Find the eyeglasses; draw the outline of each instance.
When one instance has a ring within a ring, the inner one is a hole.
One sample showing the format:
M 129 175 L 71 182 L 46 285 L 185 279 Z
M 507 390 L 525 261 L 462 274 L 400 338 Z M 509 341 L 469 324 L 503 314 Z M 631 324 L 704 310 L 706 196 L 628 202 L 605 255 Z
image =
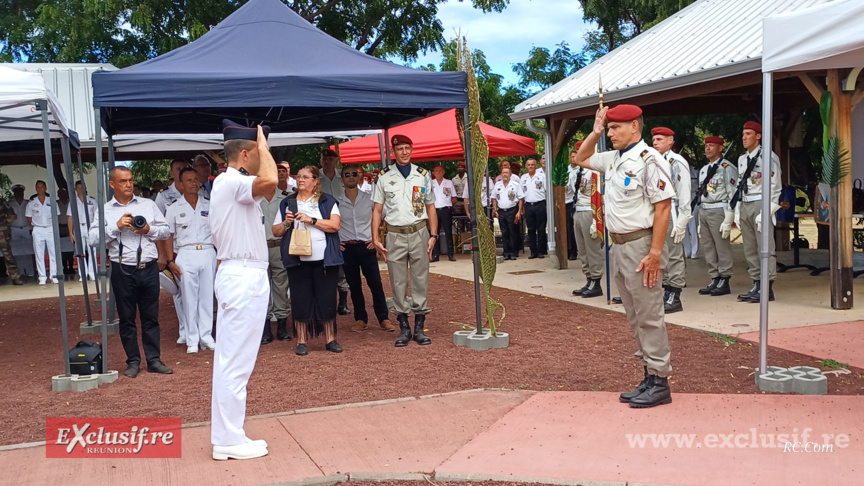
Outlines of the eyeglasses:
M 316 179 L 316 177 L 310 176 L 295 176 L 295 179 L 300 180 L 307 180 Z
M 343 172 L 343 176 L 346 177 L 357 177 L 359 174 L 359 172 L 355 172 Z

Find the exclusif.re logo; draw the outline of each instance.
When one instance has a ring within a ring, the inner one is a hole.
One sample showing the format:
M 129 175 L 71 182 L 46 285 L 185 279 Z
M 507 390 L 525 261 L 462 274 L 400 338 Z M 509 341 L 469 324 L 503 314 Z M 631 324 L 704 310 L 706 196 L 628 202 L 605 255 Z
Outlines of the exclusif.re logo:
M 52 417 L 46 419 L 46 458 L 103 458 L 116 457 L 165 458 L 180 458 L 182 450 L 181 443 L 181 418 L 120 418 L 86 417 L 64 418 Z

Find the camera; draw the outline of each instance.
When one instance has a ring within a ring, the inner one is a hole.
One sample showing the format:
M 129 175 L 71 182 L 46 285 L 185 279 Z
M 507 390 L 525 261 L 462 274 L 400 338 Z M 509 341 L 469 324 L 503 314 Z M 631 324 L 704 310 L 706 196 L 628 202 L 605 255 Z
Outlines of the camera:
M 138 215 L 140 216 L 133 216 L 131 226 L 135 229 L 139 229 L 137 230 L 143 229 L 147 226 L 147 222 L 146 217 Z

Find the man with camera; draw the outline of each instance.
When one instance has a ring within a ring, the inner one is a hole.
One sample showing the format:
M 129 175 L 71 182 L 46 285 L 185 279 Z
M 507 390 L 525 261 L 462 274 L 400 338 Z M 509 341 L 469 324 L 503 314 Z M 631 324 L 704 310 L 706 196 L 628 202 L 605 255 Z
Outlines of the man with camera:
M 136 310 L 140 313 L 143 347 L 149 372 L 163 374 L 174 373 L 160 360 L 160 331 L 158 321 L 158 304 L 160 289 L 157 260 L 159 253 L 154 242 L 168 238 L 169 230 L 162 214 L 153 201 L 133 196 L 133 175 L 129 168 L 118 166 L 111 170 L 109 184 L 115 195 L 104 207 L 106 247 L 112 265 L 111 282 L 116 299 L 121 341 L 127 356 L 127 368 L 123 375 L 133 379 L 139 374 L 141 358 L 138 343 L 136 323 Z M 92 224 L 87 239 L 93 247 L 99 244 L 99 224 Z

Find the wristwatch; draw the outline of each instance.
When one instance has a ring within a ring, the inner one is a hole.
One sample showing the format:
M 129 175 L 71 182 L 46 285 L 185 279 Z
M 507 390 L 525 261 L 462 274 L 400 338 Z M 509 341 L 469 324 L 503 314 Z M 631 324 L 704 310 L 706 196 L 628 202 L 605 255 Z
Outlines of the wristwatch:
M 316 219 L 318 218 L 312 217 L 311 220 L 311 225 L 314 226 L 315 226 L 318 220 Z
M 437 239 L 439 238 L 439 234 L 432 234 L 434 235 L 430 235 L 430 237 Z
M 169 264 L 173 263 L 176 261 L 172 259 L 173 260 L 168 260 L 166 261 L 166 265 Z

